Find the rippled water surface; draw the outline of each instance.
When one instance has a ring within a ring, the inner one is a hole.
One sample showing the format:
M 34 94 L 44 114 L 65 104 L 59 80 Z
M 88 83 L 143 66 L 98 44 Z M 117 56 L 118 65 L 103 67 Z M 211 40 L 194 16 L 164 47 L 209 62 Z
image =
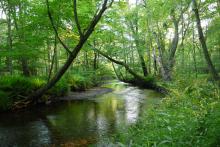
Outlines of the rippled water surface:
M 56 104 L 45 107 L 39 107 L 28 111 L 12 114 L 13 113 L 5 114 L 0 114 L 0 146 L 31 146 L 54 145 L 81 145 L 94 144 L 101 141 L 105 138 L 127 126 L 136 122 L 140 118 L 142 113 L 151 105 L 155 103 L 158 103 L 162 95 L 154 91 L 150 90 L 142 89 L 122 83 L 122 82 L 115 81 L 105 85 L 105 86 L 113 88 L 113 92 L 108 93 L 101 96 L 83 100 L 78 100 Z

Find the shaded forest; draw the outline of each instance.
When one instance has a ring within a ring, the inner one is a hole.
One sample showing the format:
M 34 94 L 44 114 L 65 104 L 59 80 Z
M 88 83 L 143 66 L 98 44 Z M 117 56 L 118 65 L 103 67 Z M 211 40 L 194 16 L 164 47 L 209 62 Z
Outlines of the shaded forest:
M 65 97 L 72 91 L 82 91 L 99 86 L 105 81 L 115 79 L 143 88 L 155 90 L 166 95 L 158 108 L 153 109 L 135 126 L 130 128 L 130 133 L 118 133 L 112 142 L 120 142 L 126 146 L 155 146 L 159 145 L 178 146 L 194 145 L 201 146 L 212 146 L 219 145 L 219 137 L 220 123 L 219 119 L 220 97 L 219 91 L 220 77 L 220 0 L 214 0 L 135 0 L 28 0 L 0 0 L 0 7 L 0 111 L 13 111 L 59 100 L 59 97 Z

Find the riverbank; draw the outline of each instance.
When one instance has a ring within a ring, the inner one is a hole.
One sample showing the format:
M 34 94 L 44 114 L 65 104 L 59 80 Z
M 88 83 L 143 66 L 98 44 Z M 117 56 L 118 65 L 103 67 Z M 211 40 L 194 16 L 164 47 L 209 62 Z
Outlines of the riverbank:
M 102 95 L 98 95 L 94 98 L 89 98 L 77 100 L 64 101 L 51 104 L 46 106 L 40 105 L 23 110 L 14 112 L 0 113 L 0 142 L 6 146 L 89 146 L 104 141 L 104 138 L 110 136 L 114 133 L 121 132 L 122 126 L 129 126 L 133 124 L 143 116 L 143 110 L 148 109 L 150 105 L 159 103 L 163 95 L 152 90 L 138 88 L 138 87 L 115 80 L 111 81 L 107 81 L 102 87 L 112 88 L 113 91 Z M 103 89 L 98 89 L 98 91 L 103 90 Z
M 218 86 L 208 81 L 203 79 L 194 80 L 186 79 L 188 80 L 182 79 L 165 85 L 170 89 L 170 94 L 165 97 L 161 104 L 155 109 L 154 107 L 148 110 L 145 114 L 143 118 L 136 124 L 132 126 L 124 132 L 117 133 L 114 137 L 113 141 L 114 145 L 135 146 L 203 146 L 217 146 L 220 144 L 219 140 L 220 122 L 220 90 Z
M 94 72 L 89 72 L 85 74 L 77 73 L 69 74 L 65 76 L 52 88 L 45 93 L 42 97 L 38 99 L 37 103 L 33 103 L 31 99 L 28 99 L 28 96 L 35 91 L 47 83 L 47 79 L 44 77 L 35 77 L 13 76 L 1 76 L 0 79 L 0 112 L 8 111 L 26 108 L 27 107 L 32 107 L 33 105 L 40 104 L 48 104 L 56 101 L 60 101 L 59 98 L 66 97 L 64 96 L 71 97 L 72 100 L 75 95 L 76 98 L 77 92 L 82 91 L 86 91 L 87 94 L 87 90 L 101 85 L 106 77 L 108 78 L 112 78 L 110 74 L 106 76 L 102 72 L 98 71 L 92 71 Z M 97 89 L 96 93 L 94 88 L 92 94 L 90 89 L 89 91 L 91 96 L 95 96 L 98 92 L 104 93 L 111 90 L 103 89 Z

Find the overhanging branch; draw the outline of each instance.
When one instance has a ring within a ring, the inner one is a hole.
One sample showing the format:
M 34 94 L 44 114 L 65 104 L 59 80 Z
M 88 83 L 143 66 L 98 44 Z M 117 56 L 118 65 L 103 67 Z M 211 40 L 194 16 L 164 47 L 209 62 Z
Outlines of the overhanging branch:
M 67 45 L 63 42 L 59 36 L 58 32 L 55 26 L 52 16 L 50 11 L 49 4 L 48 0 L 46 0 L 47 10 L 48 15 L 52 26 L 56 36 L 61 44 L 67 52 L 71 55 L 71 51 L 70 50 L 68 46 L 67 48 Z
M 76 0 L 73 0 L 73 4 L 74 18 L 79 34 L 81 39 L 83 36 L 84 36 L 82 32 L 81 27 L 79 23 L 77 11 L 77 5 Z
M 145 78 L 141 76 L 136 73 L 125 63 L 121 61 L 116 60 L 109 56 L 103 52 L 99 50 L 90 44 L 88 44 L 92 49 L 102 55 L 102 56 L 106 58 L 112 62 L 113 62 L 122 66 L 132 75 L 136 78 L 140 80 L 143 80 Z

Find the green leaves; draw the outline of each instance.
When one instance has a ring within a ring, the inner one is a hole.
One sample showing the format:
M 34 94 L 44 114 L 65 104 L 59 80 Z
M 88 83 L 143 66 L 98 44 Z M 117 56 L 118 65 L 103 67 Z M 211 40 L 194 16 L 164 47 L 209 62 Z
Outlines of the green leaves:
M 121 138 L 117 138 L 121 143 L 126 144 L 127 140 L 132 139 L 133 141 L 133 146 L 214 146 L 218 144 L 219 131 L 220 127 L 219 111 L 220 101 L 219 97 L 220 93 L 220 89 L 212 84 L 207 84 L 206 82 L 196 81 L 191 82 L 185 80 L 186 85 L 182 86 L 181 83 L 176 83 L 172 91 L 162 102 L 159 107 L 155 108 L 151 108 L 151 110 L 147 111 L 144 117 L 135 125 L 130 127 L 128 133 L 117 135 Z M 185 86 L 185 92 L 183 89 Z M 206 93 L 202 92 L 205 91 Z

